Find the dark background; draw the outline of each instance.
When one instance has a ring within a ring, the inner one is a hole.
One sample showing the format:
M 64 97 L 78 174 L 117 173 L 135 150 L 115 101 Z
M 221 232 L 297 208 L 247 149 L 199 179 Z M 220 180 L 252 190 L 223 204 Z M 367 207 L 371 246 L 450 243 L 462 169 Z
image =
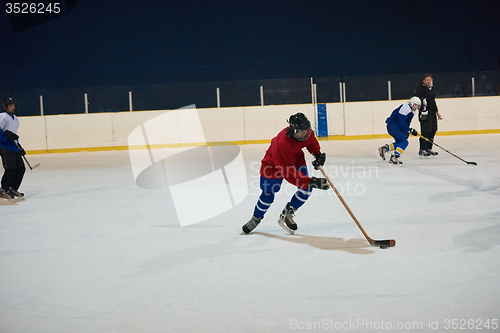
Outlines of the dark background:
M 107 0 L 61 0 L 61 14 L 27 14 L 7 15 L 4 7 L 0 13 L 0 45 L 1 95 L 25 96 L 25 114 L 38 103 L 38 95 L 43 94 L 53 113 L 81 112 L 81 96 L 85 91 L 102 105 L 93 111 L 119 110 L 127 108 L 129 90 L 134 90 L 134 100 L 139 109 L 150 109 L 162 106 L 165 100 L 180 99 L 169 107 L 178 107 L 192 103 L 193 92 L 211 91 L 226 84 L 225 92 L 233 90 L 232 97 L 238 102 L 238 89 L 227 82 L 242 81 L 238 86 L 257 89 L 255 98 L 246 104 L 260 104 L 258 88 L 265 81 L 265 89 L 287 78 L 304 78 L 307 86 L 309 78 L 329 78 L 333 87 L 350 76 L 420 74 L 411 85 L 417 84 L 423 72 L 441 73 L 487 71 L 500 71 L 500 0 L 457 1 L 396 1 L 252 0 L 215 1 Z M 114 94 L 121 96 L 112 106 L 102 106 L 106 97 Z M 62 103 L 65 110 L 55 110 L 58 103 Z M 75 106 L 78 110 L 72 110 L 72 99 L 77 99 Z

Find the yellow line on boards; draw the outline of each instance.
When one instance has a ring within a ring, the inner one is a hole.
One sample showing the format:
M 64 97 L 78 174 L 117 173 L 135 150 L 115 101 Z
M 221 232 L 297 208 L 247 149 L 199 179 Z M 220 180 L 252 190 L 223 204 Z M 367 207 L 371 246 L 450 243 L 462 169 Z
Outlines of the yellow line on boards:
M 45 150 L 27 150 L 27 154 L 45 154 L 64 153 L 87 152 L 112 151 L 137 150 L 154 149 L 177 148 L 199 147 L 207 145 L 210 146 L 222 146 L 234 144 L 239 145 L 264 144 L 268 144 L 272 141 L 271 140 L 250 140 L 234 141 L 220 142 L 198 143 L 187 143 L 165 144 L 150 145 L 149 147 L 145 145 L 129 146 L 88 147 L 78 148 L 49 149 Z M 319 137 L 318 140 L 323 141 L 348 140 L 368 140 L 375 139 L 390 138 L 390 135 L 386 134 L 375 134 L 373 135 L 354 135 L 350 136 L 340 135 L 334 135 L 326 137 Z M 474 130 L 437 132 L 435 136 L 451 136 L 481 134 L 500 134 L 500 129 L 488 129 L 486 130 Z

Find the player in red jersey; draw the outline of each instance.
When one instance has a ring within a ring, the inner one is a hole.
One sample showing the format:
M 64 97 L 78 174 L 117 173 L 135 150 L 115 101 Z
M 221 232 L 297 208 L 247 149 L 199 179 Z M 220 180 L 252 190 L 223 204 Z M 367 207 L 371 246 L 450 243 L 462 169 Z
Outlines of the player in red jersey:
M 304 147 L 316 158 L 312 163 L 315 169 L 325 164 L 326 154 L 321 152 L 319 143 L 316 138 L 307 117 L 302 113 L 291 115 L 288 121 L 289 127 L 285 128 L 273 139 L 261 163 L 260 174 L 260 187 L 262 192 L 255 207 L 253 217 L 242 227 L 243 233 L 248 234 L 258 225 L 273 202 L 275 194 L 281 189 L 283 178 L 291 184 L 297 186 L 297 190 L 281 213 L 278 224 L 291 234 L 295 233 L 297 226 L 293 219 L 294 214 L 306 201 L 314 188 L 325 190 L 329 188 L 328 182 L 323 178 L 309 177 L 303 150 Z

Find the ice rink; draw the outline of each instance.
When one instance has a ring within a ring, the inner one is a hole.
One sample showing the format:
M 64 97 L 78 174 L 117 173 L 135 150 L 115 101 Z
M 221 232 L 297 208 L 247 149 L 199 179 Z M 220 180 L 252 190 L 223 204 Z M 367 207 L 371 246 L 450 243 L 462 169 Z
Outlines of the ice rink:
M 279 214 L 294 192 L 294 187 L 284 186 L 258 228 L 251 235 L 240 235 L 241 226 L 249 220 L 260 192 L 257 187 L 259 163 L 269 145 L 241 145 L 249 192 L 241 203 L 221 215 L 181 228 L 169 189 L 143 189 L 135 184 L 128 151 L 27 155 L 31 165 L 42 163 L 37 169 L 27 171 L 20 191 L 26 193 L 26 201 L 0 203 L 0 333 L 135 332 L 280 332 L 303 331 L 360 332 L 443 332 L 500 331 L 500 134 L 436 136 L 436 143 L 477 166 L 468 165 L 437 147 L 438 157 L 418 159 L 418 138 L 410 138 L 410 145 L 402 157 L 403 167 L 393 166 L 376 158 L 376 148 L 391 140 L 319 141 L 327 156 L 326 171 L 369 236 L 375 239 L 396 239 L 396 246 L 388 249 L 371 248 L 333 190 L 316 191 L 294 217 L 299 227 L 296 235 L 288 235 L 277 223 Z M 200 211 L 204 203 L 191 201 L 192 211 Z M 311 156 L 307 156 L 310 174 L 320 176 L 310 165 Z M 193 185 L 193 193 L 201 190 Z

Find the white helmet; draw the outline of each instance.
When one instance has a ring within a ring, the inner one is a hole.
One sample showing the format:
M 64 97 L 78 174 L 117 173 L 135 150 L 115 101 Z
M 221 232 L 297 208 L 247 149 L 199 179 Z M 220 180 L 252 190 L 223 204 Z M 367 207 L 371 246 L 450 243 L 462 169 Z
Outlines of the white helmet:
M 411 97 L 411 98 L 408 103 L 409 103 L 410 107 L 414 107 L 412 106 L 416 104 L 420 107 L 421 105 L 421 101 L 419 97 L 415 96 Z

